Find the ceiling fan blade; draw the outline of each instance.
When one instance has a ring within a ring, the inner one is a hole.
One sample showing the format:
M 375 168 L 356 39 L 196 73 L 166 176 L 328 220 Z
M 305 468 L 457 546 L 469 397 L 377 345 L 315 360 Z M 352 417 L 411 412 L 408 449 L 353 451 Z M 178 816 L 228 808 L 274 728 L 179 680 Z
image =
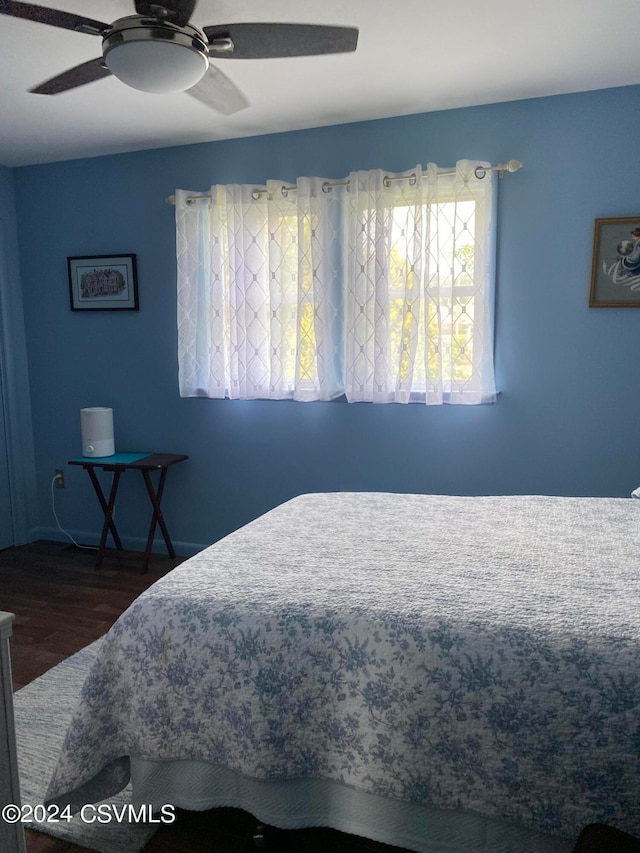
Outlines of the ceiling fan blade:
M 49 80 L 30 90 L 30 92 L 39 94 L 52 95 L 63 92 L 111 75 L 109 69 L 105 67 L 103 57 L 83 63 Z
M 137 14 L 156 18 L 170 22 L 178 26 L 183 26 L 188 23 L 193 13 L 196 4 L 196 0 L 154 0 L 135 0 L 135 7 Z
M 185 92 L 202 103 L 212 108 L 223 115 L 231 115 L 249 106 L 249 102 L 244 95 L 226 75 L 214 66 L 210 65 L 208 70 L 200 82 Z
M 204 27 L 203 31 L 208 39 L 210 55 L 217 58 L 249 59 L 303 56 L 350 52 L 356 49 L 358 37 L 357 28 L 316 25 L 264 23 L 239 23 Z M 230 42 L 234 48 L 230 50 Z
M 99 21 L 63 11 L 26 3 L 15 0 L 0 0 L 0 14 L 4 14 L 19 18 L 47 24 L 61 28 L 93 35 L 100 35 L 110 29 L 110 25 Z

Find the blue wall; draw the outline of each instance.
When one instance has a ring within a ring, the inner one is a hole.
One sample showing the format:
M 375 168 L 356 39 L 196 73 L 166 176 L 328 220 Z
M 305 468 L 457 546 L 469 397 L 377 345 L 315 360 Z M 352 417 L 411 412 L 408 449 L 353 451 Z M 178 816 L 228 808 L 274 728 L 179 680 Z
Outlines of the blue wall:
M 187 453 L 191 460 L 169 472 L 164 506 L 172 535 L 184 552 L 210 542 L 293 495 L 315 490 L 377 490 L 464 494 L 531 493 L 626 496 L 640 481 L 638 449 L 640 309 L 588 309 L 594 218 L 640 215 L 640 172 L 636 164 L 640 132 L 640 86 L 618 89 L 493 105 L 289 133 L 15 169 L 15 177 L 38 482 L 40 535 L 54 536 L 48 487 L 54 471 L 80 452 L 79 408 L 101 404 L 114 407 L 117 448 Z M 353 169 L 380 168 L 397 171 L 431 160 L 445 167 L 465 157 L 497 161 L 522 159 L 525 169 L 500 181 L 496 339 L 496 372 L 501 396 L 494 406 L 452 407 L 180 399 L 177 392 L 174 210 L 163 200 L 177 188 L 205 191 L 212 183 L 290 181 L 303 174 L 340 178 Z M 68 302 L 66 256 L 136 252 L 140 290 L 140 312 L 71 313 Z M 67 468 L 67 490 L 58 493 L 64 524 L 87 538 L 96 538 L 101 518 L 84 471 Z M 127 540 L 136 545 L 147 526 L 148 510 L 142 484 L 129 473 L 123 486 L 118 521 Z

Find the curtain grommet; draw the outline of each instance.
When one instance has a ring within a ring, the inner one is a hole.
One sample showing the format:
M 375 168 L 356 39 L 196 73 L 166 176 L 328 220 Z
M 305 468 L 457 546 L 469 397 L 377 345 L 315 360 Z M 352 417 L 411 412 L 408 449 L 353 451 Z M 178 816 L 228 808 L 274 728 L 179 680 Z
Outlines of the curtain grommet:
M 281 190 L 281 195 L 285 198 L 289 197 L 288 196 L 288 190 L 286 186 L 282 185 Z
M 329 182 L 324 182 L 321 188 L 323 193 L 329 193 L 333 190 Z

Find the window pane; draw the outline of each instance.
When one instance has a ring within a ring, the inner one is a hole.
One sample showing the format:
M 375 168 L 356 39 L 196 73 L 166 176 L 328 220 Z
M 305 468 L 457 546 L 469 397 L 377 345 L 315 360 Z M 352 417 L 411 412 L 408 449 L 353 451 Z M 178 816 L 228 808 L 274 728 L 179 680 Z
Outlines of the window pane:
M 428 378 L 432 383 L 442 376 L 465 382 L 473 380 L 474 294 L 464 295 L 464 291 L 474 287 L 475 201 L 468 200 L 433 204 L 419 209 L 406 204 L 397 205 L 392 211 L 391 244 L 389 256 L 389 369 L 401 384 L 408 378 L 413 364 L 412 391 L 426 392 Z M 426 264 L 427 296 L 422 293 L 414 264 L 416 257 L 416 236 L 421 233 L 416 220 L 417 215 L 428 222 L 431 242 L 423 260 Z

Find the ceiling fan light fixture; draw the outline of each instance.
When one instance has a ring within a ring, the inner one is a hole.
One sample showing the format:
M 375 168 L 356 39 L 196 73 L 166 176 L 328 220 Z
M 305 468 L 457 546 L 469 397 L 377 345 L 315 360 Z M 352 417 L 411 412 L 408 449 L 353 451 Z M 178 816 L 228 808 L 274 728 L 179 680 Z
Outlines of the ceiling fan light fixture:
M 209 66 L 208 50 L 204 38 L 195 28 L 188 26 L 182 28 L 150 22 L 135 16 L 116 23 L 112 31 L 103 40 L 104 61 L 112 74 L 128 86 L 145 92 L 163 94 L 188 90 L 202 79 Z

